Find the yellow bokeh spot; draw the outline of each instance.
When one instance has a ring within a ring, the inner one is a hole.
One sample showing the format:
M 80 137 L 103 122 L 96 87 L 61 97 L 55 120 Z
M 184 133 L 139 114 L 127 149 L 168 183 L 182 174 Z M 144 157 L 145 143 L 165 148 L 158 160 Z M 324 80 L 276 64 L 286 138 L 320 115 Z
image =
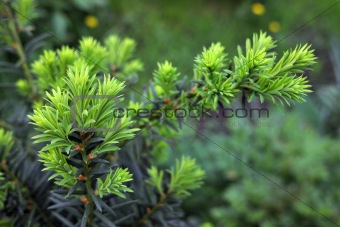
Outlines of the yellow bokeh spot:
M 276 21 L 273 21 L 269 23 L 268 27 L 271 32 L 275 33 L 279 32 L 281 27 L 280 23 Z
M 263 15 L 265 12 L 265 6 L 263 4 L 259 3 L 256 3 L 252 4 L 252 10 L 253 14 L 258 15 Z
M 98 19 L 94 16 L 93 16 L 89 15 L 91 16 L 86 16 L 85 19 L 85 25 L 90 28 L 94 28 L 98 26 Z

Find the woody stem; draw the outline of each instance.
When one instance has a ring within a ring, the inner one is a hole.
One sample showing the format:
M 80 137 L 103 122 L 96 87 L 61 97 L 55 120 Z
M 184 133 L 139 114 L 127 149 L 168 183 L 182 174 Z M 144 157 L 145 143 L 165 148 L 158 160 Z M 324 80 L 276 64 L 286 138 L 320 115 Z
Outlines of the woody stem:
M 94 212 L 94 202 L 89 191 L 92 190 L 91 184 L 91 180 L 89 172 L 90 172 L 90 168 L 89 166 L 90 162 L 87 159 L 86 152 L 84 149 L 82 152 L 83 160 L 84 174 L 86 186 L 86 190 L 87 192 L 86 196 L 88 203 L 86 206 L 89 206 L 90 211 L 87 223 L 88 225 L 86 226 L 91 227 L 93 226 Z M 83 142 L 82 145 L 83 148 L 85 148 L 85 142 Z

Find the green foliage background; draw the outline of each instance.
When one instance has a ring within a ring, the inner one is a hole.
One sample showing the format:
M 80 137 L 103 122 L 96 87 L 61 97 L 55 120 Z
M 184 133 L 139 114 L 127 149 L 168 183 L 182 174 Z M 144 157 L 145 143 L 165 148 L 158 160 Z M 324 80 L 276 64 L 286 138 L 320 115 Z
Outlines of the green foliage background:
M 191 213 L 193 222 L 205 220 L 207 225 L 218 226 L 330 226 L 324 215 L 338 223 L 340 210 L 339 201 L 340 195 L 338 190 L 340 169 L 339 165 L 340 157 L 339 150 L 340 144 L 338 140 L 319 136 L 314 122 L 302 117 L 306 111 L 313 111 L 313 107 L 305 105 L 301 110 L 295 110 L 294 113 L 284 112 L 271 113 L 270 118 L 256 120 L 253 124 L 247 121 L 238 119 L 230 120 L 228 124 L 230 131 L 227 136 L 216 132 L 217 124 L 208 124 L 206 134 L 209 134 L 209 138 L 223 148 L 211 144 L 208 140 L 197 135 L 188 127 L 184 127 L 180 142 L 176 142 L 169 151 L 175 156 L 181 153 L 193 155 L 206 171 L 207 177 L 206 186 L 194 192 L 193 199 L 187 201 L 184 205 L 187 212 Z M 287 190 L 322 214 L 318 214 L 290 195 L 283 189 Z M 246 165 L 237 159 L 244 161 Z
M 191 66 L 187 64 L 187 59 L 191 59 L 200 51 L 202 46 L 208 46 L 212 42 L 221 42 L 225 47 L 233 47 L 249 36 L 255 31 L 263 30 L 268 31 L 269 22 L 275 21 L 279 22 L 281 29 L 276 33 L 272 33 L 277 40 L 283 39 L 279 46 L 282 51 L 292 44 L 297 44 L 302 39 L 311 43 L 320 51 L 326 48 L 330 37 L 340 35 L 336 25 L 340 18 L 338 13 L 340 6 L 336 4 L 332 10 L 323 12 L 338 1 L 332 0 L 321 1 L 316 4 L 307 0 L 295 1 L 291 0 L 285 1 L 274 1 L 268 0 L 260 1 L 265 7 L 265 13 L 259 16 L 252 13 L 251 6 L 257 1 L 243 0 L 216 1 L 198 0 L 193 2 L 189 0 L 177 1 L 166 0 L 162 1 L 152 0 L 141 1 L 135 0 L 125 1 L 115 0 L 85 1 L 73 0 L 69 2 L 59 1 L 52 2 L 46 1 L 39 1 L 42 16 L 39 25 L 51 28 L 62 41 L 73 43 L 83 35 L 90 35 L 101 39 L 109 34 L 116 33 L 120 35 L 129 36 L 138 41 L 137 57 L 142 58 L 146 65 L 144 78 L 150 76 L 158 61 L 170 60 L 185 74 L 191 74 Z M 98 20 L 98 27 L 92 28 L 86 27 L 84 21 L 87 15 L 95 15 Z M 233 55 L 237 52 L 232 48 L 226 50 Z M 305 24 L 304 28 L 299 28 Z

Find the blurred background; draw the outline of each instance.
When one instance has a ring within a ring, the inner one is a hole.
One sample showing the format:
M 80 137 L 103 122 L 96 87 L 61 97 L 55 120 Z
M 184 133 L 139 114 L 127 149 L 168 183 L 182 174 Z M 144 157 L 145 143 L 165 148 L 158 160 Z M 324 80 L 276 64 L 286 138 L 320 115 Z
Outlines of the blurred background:
M 53 1 L 39 0 L 36 18 L 37 33 L 50 32 L 57 36 L 46 39 L 40 50 L 33 54 L 29 60 L 34 60 L 44 49 L 55 48 L 65 44 L 76 47 L 80 38 L 84 36 L 92 36 L 101 41 L 112 33 L 137 40 L 137 50 L 136 57 L 144 61 L 144 69 L 134 87 L 140 91 L 150 78 L 159 61 L 170 60 L 183 75 L 192 76 L 193 58 L 212 42 L 222 42 L 230 56 L 236 53 L 236 45 L 244 45 L 245 39 L 262 30 L 267 32 L 279 41 L 277 51 L 280 53 L 300 43 L 310 43 L 318 58 L 318 64 L 307 75 L 313 86 L 313 92 L 309 97 L 307 103 L 279 110 L 271 105 L 269 118 L 253 119 L 220 119 L 191 122 L 193 129 L 184 125 L 180 137 L 174 141 L 160 141 L 158 148 L 153 151 L 160 165 L 169 165 L 175 157 L 185 154 L 195 157 L 207 172 L 205 185 L 184 202 L 185 219 L 194 226 L 331 226 L 329 219 L 340 223 L 340 85 L 340 4 L 338 0 L 311 1 L 307 0 L 264 0 L 260 1 L 240 0 L 161 0 L 132 0 L 128 1 L 106 0 L 83 0 Z

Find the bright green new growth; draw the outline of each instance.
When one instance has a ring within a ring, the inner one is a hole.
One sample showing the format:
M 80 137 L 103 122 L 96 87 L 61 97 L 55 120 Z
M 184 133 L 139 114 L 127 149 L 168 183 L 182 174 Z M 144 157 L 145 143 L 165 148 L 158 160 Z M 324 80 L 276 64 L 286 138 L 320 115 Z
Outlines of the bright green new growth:
M 40 161 L 44 164 L 45 168 L 44 167 L 43 171 L 54 171 L 55 173 L 51 176 L 50 176 L 48 180 L 50 180 L 54 179 L 54 183 L 60 186 L 67 187 L 65 188 L 71 189 L 77 182 L 75 175 L 77 170 L 76 169 L 76 168 L 71 165 L 67 163 L 65 155 L 62 154 L 62 149 L 54 148 L 55 149 L 51 149 L 47 152 L 41 152 L 39 153 Z
M 239 45 L 237 49 L 238 51 L 238 56 L 235 56 L 233 60 L 234 64 L 234 68 L 235 72 L 231 73 L 233 78 L 237 83 L 241 84 L 247 80 L 254 78 L 255 76 L 262 77 L 267 77 L 267 71 L 273 66 L 275 58 L 275 54 L 269 51 L 273 49 L 276 46 L 275 43 L 270 36 L 267 36 L 266 33 L 260 33 L 260 35 L 254 34 L 252 42 L 248 38 L 246 41 L 245 55 L 242 49 Z
M 197 165 L 195 160 L 188 157 L 183 156 L 181 160 L 176 160 L 176 165 L 169 170 L 167 170 L 170 174 L 170 183 L 166 192 L 164 192 L 163 187 L 164 182 L 163 181 L 164 172 L 161 170 L 159 170 L 154 166 L 147 170 L 150 177 L 146 182 L 155 187 L 160 194 L 165 194 L 174 193 L 174 196 L 178 198 L 183 198 L 190 195 L 189 191 L 200 187 L 203 182 L 203 179 L 205 174 L 203 170 Z
M 88 67 L 75 66 L 68 71 L 68 78 L 64 78 L 65 89 L 61 90 L 59 87 L 51 92 L 46 94 L 46 105 L 41 109 L 34 110 L 34 114 L 29 116 L 36 128 L 36 130 L 42 133 L 34 137 L 35 143 L 42 142 L 50 142 L 39 153 L 41 160 L 44 164 L 46 170 L 51 170 L 55 172 L 49 179 L 55 179 L 56 184 L 71 189 L 77 182 L 78 177 L 77 172 L 81 165 L 77 168 L 73 165 L 69 164 L 68 159 L 73 158 L 75 151 L 71 148 L 82 149 L 82 161 L 89 165 L 91 159 L 89 155 L 95 156 L 102 153 L 115 151 L 120 148 L 114 145 L 123 141 L 132 139 L 137 129 L 129 128 L 132 122 L 126 117 L 119 119 L 112 118 L 112 110 L 118 100 L 123 98 L 117 94 L 123 89 L 124 85 L 115 79 L 108 76 L 104 76 L 103 81 L 97 79 L 95 75 L 90 76 Z M 112 171 L 107 175 L 104 184 L 98 177 L 98 193 L 102 196 L 106 193 L 112 193 L 122 196 L 119 190 L 131 191 L 121 184 L 131 180 L 131 175 L 125 170 L 117 169 L 112 176 Z M 80 128 L 80 136 L 91 129 L 110 129 L 110 132 L 96 132 L 96 137 L 87 139 L 83 139 L 84 143 L 78 144 L 71 140 L 70 135 L 77 132 L 75 124 Z M 90 143 L 99 143 L 91 150 L 86 150 Z M 71 121 L 71 116 L 76 120 L 73 124 Z M 77 96 L 79 100 L 72 102 Z M 62 152 L 66 152 L 67 156 Z
M 196 79 L 200 79 L 202 75 L 206 76 L 210 76 L 213 73 L 219 74 L 218 73 L 222 68 L 226 66 L 227 60 L 227 54 L 223 51 L 225 51 L 225 48 L 219 43 L 213 43 L 208 49 L 204 47 L 203 50 L 202 54 L 197 56 L 195 59 L 195 71 Z
M 18 12 L 20 12 L 20 14 L 18 14 L 18 23 L 22 28 L 30 24 L 33 19 L 38 16 L 37 15 L 36 6 L 37 4 L 35 0 L 18 0 L 13 3 L 13 8 Z
M 197 165 L 195 159 L 192 159 L 188 157 L 183 156 L 181 160 L 176 160 L 176 164 L 174 168 L 173 166 L 169 172 L 171 176 L 170 185 L 169 187 L 170 191 L 174 191 L 176 196 L 182 198 L 190 195 L 189 190 L 192 190 L 196 188 L 199 188 L 203 182 L 203 178 L 205 174 L 203 170 Z
M 276 65 L 270 72 L 270 74 L 275 75 L 273 76 L 280 74 L 282 75 L 287 72 L 296 73 L 303 73 L 303 69 L 309 69 L 305 67 L 307 67 L 312 64 L 316 63 L 315 60 L 316 59 L 313 53 L 314 52 L 310 50 L 310 45 L 305 44 L 304 46 L 300 45 L 299 45 L 293 50 L 286 51 L 282 57 Z
M 83 67 L 78 69 L 76 66 L 75 71 L 70 70 L 68 73 L 69 78 L 65 79 L 66 89 L 62 91 L 59 87 L 50 93 L 46 93 L 48 104 L 41 109 L 34 110 L 34 115 L 29 116 L 35 126 L 39 126 L 35 129 L 43 133 L 34 137 L 36 143 L 41 142 L 50 141 L 50 144 L 45 146 L 42 151 L 48 150 L 54 148 L 65 148 L 68 153 L 74 144 L 66 137 L 76 130 L 72 129 L 71 116 L 75 119 L 76 124 L 79 128 L 86 129 L 96 128 L 115 129 L 105 134 L 105 138 L 103 143 L 99 147 L 95 149 L 94 153 L 100 153 L 108 151 L 114 151 L 119 148 L 112 146 L 122 140 L 131 139 L 136 129 L 127 129 L 132 122 L 126 117 L 119 119 L 112 118 L 112 109 L 122 97 L 117 94 L 123 89 L 123 83 L 105 76 L 103 82 L 97 79 L 95 75 L 90 76 L 88 68 Z
M 155 187 L 160 194 L 164 193 L 163 190 L 163 181 L 164 171 L 162 170 L 158 170 L 157 167 L 153 166 L 149 169 L 148 168 L 149 179 L 146 180 L 146 182 Z
M 160 95 L 164 97 L 168 97 L 176 92 L 175 87 L 177 83 L 178 85 L 178 79 L 180 75 L 181 74 L 177 72 L 177 68 L 173 67 L 171 62 L 166 61 L 165 62 L 161 64 L 160 63 L 156 64 L 158 65 L 158 69 L 153 73 L 154 82 L 156 90 L 159 89 L 158 91 Z
M 143 69 L 143 64 L 138 60 L 133 58 L 136 45 L 134 41 L 128 38 L 122 40 L 116 36 L 110 36 L 104 41 L 106 45 L 102 45 L 91 37 L 84 37 L 79 43 L 79 50 L 73 49 L 67 46 L 63 46 L 62 48 L 55 51 L 44 51 L 44 54 L 36 61 L 32 65 L 32 72 L 36 74 L 38 79 L 37 83 L 39 88 L 40 94 L 44 96 L 45 92 L 51 88 L 56 89 L 58 87 L 62 88 L 66 85 L 64 79 L 68 69 L 74 67 L 74 65 L 87 65 L 89 68 L 89 74 L 91 75 L 100 71 L 109 72 L 108 68 L 109 66 L 112 76 L 116 76 L 124 80 L 128 80 L 129 77 Z
M 300 102 L 304 101 L 304 96 L 310 92 L 307 78 L 301 75 L 304 71 L 314 64 L 316 58 L 308 45 L 303 46 L 299 45 L 293 50 L 285 52 L 282 58 L 276 63 L 277 54 L 271 50 L 276 46 L 276 42 L 269 36 L 261 31 L 260 35 L 254 34 L 252 41 L 248 38 L 246 41 L 245 53 L 239 45 L 238 50 L 238 55 L 233 58 L 233 61 L 228 60 L 227 55 L 220 43 L 212 44 L 210 48 L 204 48 L 202 54 L 196 57 L 194 71 L 198 91 L 196 97 L 200 104 L 209 109 L 216 110 L 219 103 L 224 105 L 228 105 L 236 98 L 237 94 L 241 92 L 251 102 L 255 97 L 259 97 L 262 103 L 266 99 L 271 101 L 275 104 L 284 104 L 283 101 L 289 105 L 294 101 Z
M 112 72 L 114 76 L 118 76 L 120 78 L 128 79 L 127 77 L 132 75 L 143 70 L 143 63 L 139 60 L 133 59 L 136 47 L 136 42 L 132 39 L 129 38 L 121 39 L 117 36 L 109 36 L 104 42 L 106 48 L 109 54 L 108 57 L 108 62 L 111 68 L 111 72 Z
M 108 56 L 108 52 L 106 48 L 104 47 L 97 41 L 91 37 L 85 37 L 80 41 L 79 46 L 80 58 L 86 62 L 89 62 L 94 66 L 92 70 L 95 72 L 100 71 L 101 69 L 106 67 L 106 63 L 105 58 L 106 60 Z
M 7 197 L 8 191 L 14 189 L 14 184 L 8 181 L 6 183 L 5 177 L 3 172 L 2 172 L 6 165 L 6 159 L 9 154 L 10 151 L 14 144 L 13 137 L 13 133 L 10 131 L 6 131 L 2 128 L 0 128 L 0 209 L 4 209 L 4 201 L 5 201 Z
M 6 131 L 2 128 L 0 128 L 0 162 L 4 160 L 5 160 L 14 144 L 13 137 L 13 133 L 10 131 Z
M 119 168 L 113 173 L 112 171 L 108 174 L 107 175 L 105 181 L 103 181 L 100 179 L 98 179 L 98 193 L 100 197 L 102 197 L 106 194 L 112 193 L 117 195 L 123 198 L 127 197 L 120 191 L 133 192 L 132 190 L 123 184 L 124 183 L 130 181 L 132 181 L 132 174 L 127 171 L 129 170 L 125 169 Z

